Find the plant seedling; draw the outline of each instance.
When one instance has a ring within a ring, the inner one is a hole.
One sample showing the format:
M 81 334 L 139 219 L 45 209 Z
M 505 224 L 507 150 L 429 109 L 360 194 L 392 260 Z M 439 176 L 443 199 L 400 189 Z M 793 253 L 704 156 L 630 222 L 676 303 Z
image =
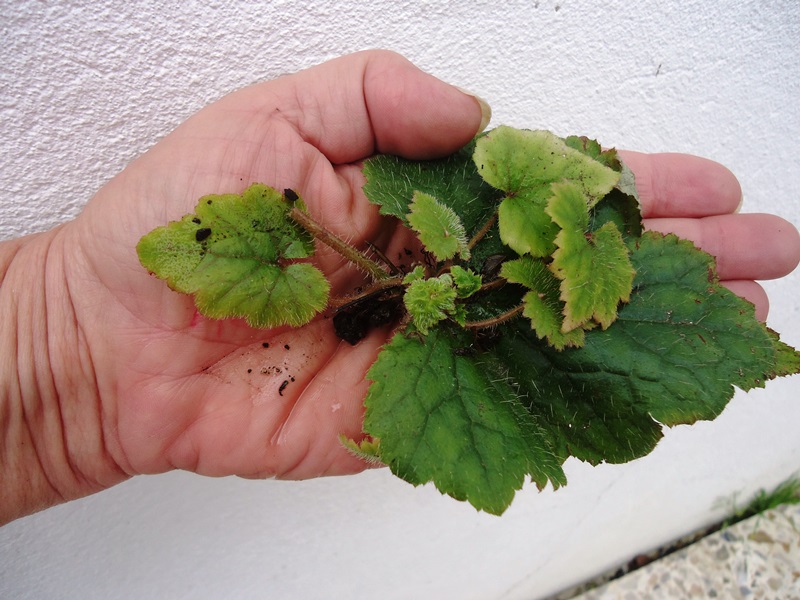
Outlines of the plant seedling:
M 716 418 L 738 388 L 763 387 L 767 380 L 800 372 L 800 354 L 755 318 L 754 307 L 719 284 L 713 257 L 673 235 L 644 232 L 633 176 L 615 152 L 583 137 L 560 138 L 551 133 L 500 127 L 480 136 L 450 157 L 429 162 L 380 155 L 365 162 L 365 195 L 388 218 L 398 219 L 416 234 L 425 251 L 407 271 L 378 262 L 336 237 L 314 220 L 297 194 L 255 183 L 242 194 L 203 197 L 192 214 L 143 236 L 137 248 L 141 263 L 175 290 L 193 295 L 199 311 L 210 318 L 244 318 L 252 327 L 301 326 L 332 305 L 335 334 L 356 345 L 375 327 L 396 323 L 394 336 L 380 351 L 367 375 L 370 385 L 365 401 L 364 442 L 342 441 L 353 453 L 388 464 L 394 474 L 415 485 L 433 482 L 440 491 L 490 513 L 501 515 L 528 477 L 540 488 L 566 484 L 562 465 L 570 455 L 593 464 L 627 462 L 650 453 L 662 436 L 662 427 Z M 360 267 L 372 281 L 351 297 L 331 300 L 326 276 L 305 259 L 313 255 L 315 240 L 326 244 Z

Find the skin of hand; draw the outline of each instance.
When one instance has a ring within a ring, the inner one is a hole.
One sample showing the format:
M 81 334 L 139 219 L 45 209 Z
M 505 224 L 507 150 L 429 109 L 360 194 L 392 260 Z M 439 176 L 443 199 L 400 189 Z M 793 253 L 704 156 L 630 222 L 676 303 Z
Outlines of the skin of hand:
M 299 73 L 237 91 L 197 113 L 101 189 L 78 218 L 51 231 L 0 244 L 0 353 L 2 357 L 0 423 L 4 450 L 0 459 L 0 523 L 109 487 L 133 475 L 182 469 L 212 476 L 303 478 L 360 472 L 367 466 L 341 447 L 339 435 L 360 439 L 367 370 L 391 331 L 376 330 L 354 347 L 337 339 L 329 319 L 319 318 L 299 329 L 252 330 L 239 320 L 215 321 L 198 316 L 190 297 L 173 292 L 141 267 L 134 248 L 142 234 L 192 211 L 198 199 L 205 194 L 239 192 L 255 181 L 298 191 L 318 222 L 360 248 L 368 239 L 385 248 L 402 248 L 407 233 L 381 219 L 362 194 L 361 160 L 380 152 L 420 159 L 447 155 L 465 144 L 488 123 L 488 108 L 475 98 L 424 73 L 400 56 L 381 50 L 348 55 Z M 767 296 L 754 280 L 782 277 L 800 261 L 800 236 L 793 225 L 774 215 L 737 215 L 742 190 L 729 170 L 707 159 L 675 154 L 648 155 L 626 152 L 622 157 L 636 173 L 647 228 L 686 236 L 718 258 L 720 276 L 732 289 L 756 303 L 759 318 L 766 318 Z M 331 281 L 333 294 L 345 293 L 363 279 L 337 255 L 321 247 L 314 260 Z

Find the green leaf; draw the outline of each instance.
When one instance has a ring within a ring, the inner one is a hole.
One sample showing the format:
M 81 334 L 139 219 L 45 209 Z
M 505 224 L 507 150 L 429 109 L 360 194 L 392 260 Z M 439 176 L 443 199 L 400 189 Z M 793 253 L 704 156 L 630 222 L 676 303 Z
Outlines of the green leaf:
M 563 459 L 571 455 L 592 463 L 629 461 L 649 453 L 662 436 L 659 423 L 670 426 L 718 417 L 734 393 L 734 386 L 744 390 L 764 385 L 765 380 L 784 373 L 775 364 L 792 367 L 800 358 L 796 352 L 784 345 L 778 347 L 773 333 L 755 319 L 753 306 L 718 283 L 712 257 L 677 237 L 648 233 L 640 239 L 631 257 L 637 273 L 630 301 L 620 309 L 618 318 L 609 329 L 587 331 L 583 348 L 558 351 L 536 339 L 519 321 L 505 326 L 496 348 L 483 359 L 496 370 L 497 376 L 513 381 L 539 424 L 548 429 L 554 446 Z
M 533 291 L 525 293 L 523 315 L 531 321 L 531 326 L 539 338 L 546 339 L 550 345 L 559 350 L 569 347 L 581 347 L 584 342 L 584 331 L 581 327 L 567 332 L 563 331 L 564 316 L 564 304 L 560 298 L 560 282 L 542 261 L 528 256 L 524 256 L 518 259 L 504 262 L 500 276 L 512 283 L 520 284 Z
M 593 200 L 592 205 L 608 193 L 619 181 L 619 174 L 586 154 L 567 145 L 563 139 L 548 131 L 522 130 L 501 126 L 477 140 L 474 156 L 478 171 L 487 183 L 507 193 L 524 194 L 534 200 L 544 201 L 548 198 L 550 185 L 565 179 L 577 182 L 586 196 Z
M 531 331 L 519 321 L 505 325 L 496 347 L 483 358 L 499 377 L 513 382 L 539 424 L 547 429 L 554 448 L 564 460 L 571 455 L 592 463 L 629 461 L 651 452 L 662 435 L 660 423 L 669 426 L 717 417 L 734 393 L 734 386 L 744 390 L 763 385 L 768 378 L 796 372 L 800 364 L 800 354 L 778 340 L 776 335 L 755 319 L 753 306 L 720 285 L 715 275 L 713 258 L 674 236 L 646 233 L 639 241 L 630 259 L 637 271 L 630 302 L 620 309 L 617 321 L 608 329 L 585 332 L 585 346 L 560 351 L 536 339 Z
M 469 267 L 483 275 L 481 293 L 468 296 L 458 294 L 455 266 L 450 271 L 453 281 L 435 283 L 421 296 L 431 302 L 433 288 L 456 286 L 456 299 L 449 288 L 435 318 L 426 323 L 426 335 L 393 338 L 371 370 L 365 425 L 369 433 L 381 438 L 381 457 L 395 473 L 415 484 L 433 480 L 440 490 L 497 513 L 510 500 L 523 468 L 525 449 L 502 463 L 471 434 L 472 405 L 486 406 L 485 395 L 498 400 L 535 437 L 528 464 L 546 465 L 550 476 L 534 475 L 536 481 L 560 481 L 555 466 L 572 456 L 592 463 L 629 461 L 650 453 L 662 437 L 662 427 L 716 418 L 738 388 L 762 387 L 767 379 L 800 372 L 800 354 L 757 321 L 752 306 L 719 284 L 712 257 L 676 237 L 644 232 L 634 178 L 615 151 L 604 151 L 598 143 L 582 138 L 559 139 L 544 132 L 514 132 L 501 127 L 476 141 L 475 166 L 488 183 L 505 193 L 497 210 L 499 222 L 473 247 Z M 512 311 L 523 302 L 525 317 L 503 322 L 488 329 L 474 329 L 476 324 Z M 496 470 L 499 484 L 487 482 L 475 465 Z M 513 426 L 502 425 L 497 431 L 519 440 Z M 468 314 L 470 333 L 455 327 Z M 483 490 L 492 486 L 504 491 L 493 497 Z M 515 442 L 503 442 L 512 448 L 525 447 Z M 531 420 L 519 417 L 520 406 Z M 498 276 L 508 284 L 496 285 Z
M 421 265 L 417 265 L 409 272 L 404 276 L 403 281 L 404 285 L 409 285 L 415 281 L 425 279 L 426 275 L 425 268 Z
M 602 164 L 618 172 L 622 170 L 622 164 L 615 148 L 603 150 L 602 146 L 596 141 L 585 136 L 567 136 L 564 140 L 566 145 L 585 154 Z
M 417 330 L 423 335 L 427 335 L 431 327 L 443 320 L 456 315 L 456 304 L 457 292 L 454 286 L 452 277 L 447 273 L 439 276 L 426 279 L 413 279 L 408 286 L 403 299 L 407 310 L 410 315 Z
M 626 194 L 615 188 L 590 211 L 590 218 L 589 231 L 593 232 L 601 228 L 607 223 L 613 223 L 620 232 L 626 244 L 640 237 L 644 230 L 639 202 L 634 196 Z
M 431 195 L 418 191 L 414 193 L 407 220 L 411 227 L 418 235 L 420 240 L 427 250 L 433 254 L 437 260 L 442 261 L 450 259 L 458 255 L 464 260 L 468 260 L 470 253 L 467 246 L 468 242 L 463 224 L 457 214 L 449 207 L 440 203 Z
M 310 256 L 314 249 L 313 240 L 287 216 L 295 204 L 286 199 L 281 193 L 267 186 L 255 184 L 240 194 L 212 195 L 201 198 L 194 212 L 166 226 L 157 228 L 142 238 L 136 248 L 142 265 L 167 283 L 173 290 L 194 295 L 197 307 L 201 314 L 211 318 L 244 318 L 252 327 L 301 326 L 327 305 L 329 285 L 323 274 L 310 264 L 286 261 Z
M 482 277 L 474 272 L 470 269 L 466 269 L 458 265 L 454 265 L 451 269 L 450 273 L 453 279 L 458 298 L 464 299 L 469 297 L 476 293 L 481 288 L 482 282 Z
M 604 150 L 600 144 L 596 141 L 584 136 L 569 136 L 563 139 L 567 145 L 574 149 L 582 152 L 602 164 L 618 172 L 620 176 L 615 188 L 624 194 L 630 196 L 639 204 L 638 193 L 636 189 L 634 173 L 622 162 L 616 149 L 612 148 Z
M 605 329 L 616 319 L 618 304 L 629 300 L 634 274 L 626 246 L 619 231 L 613 222 L 609 222 L 589 234 L 589 213 L 586 200 L 578 186 L 569 182 L 553 184 L 554 196 L 547 206 L 547 212 L 561 228 L 555 239 L 556 249 L 550 269 L 560 279 L 561 298 L 565 303 L 563 330 L 567 332 L 586 325 L 592 318 Z
M 352 454 L 372 465 L 377 465 L 381 464 L 380 451 L 380 441 L 375 438 L 366 438 L 358 442 L 340 434 L 339 439 L 343 446 Z
M 438 202 L 454 210 L 462 222 L 467 234 L 471 235 L 485 223 L 495 211 L 500 194 L 480 177 L 472 158 L 475 145 L 473 141 L 457 152 L 443 159 L 424 161 L 414 161 L 387 155 L 380 155 L 366 161 L 362 170 L 367 181 L 362 190 L 370 202 L 379 205 L 381 214 L 394 216 L 406 222 L 413 196 L 418 190 L 436 198 Z
M 554 249 L 554 239 L 558 229 L 544 209 L 545 204 L 543 200 L 532 201 L 529 197 L 520 195 L 506 198 L 500 205 L 498 212 L 500 232 L 502 241 L 520 255 L 529 254 L 538 257 L 543 257 L 551 254 Z
M 544 210 L 551 195 L 551 184 L 565 180 L 578 184 L 592 207 L 619 182 L 619 173 L 588 155 L 567 145 L 562 139 L 547 131 L 518 130 L 501 126 L 476 141 L 474 160 L 482 177 L 491 185 L 505 192 L 506 196 L 499 208 L 499 221 L 501 240 L 519 254 L 530 254 L 541 257 L 549 255 L 554 249 L 553 240 L 558 230 Z
M 800 372 L 800 352 L 780 340 L 778 333 L 768 328 L 768 331 L 772 340 L 776 355 L 774 370 L 768 374 L 768 379 L 796 374 Z
M 637 402 L 625 374 L 619 367 L 611 349 L 597 357 L 606 348 L 595 341 L 599 333 L 614 332 L 616 325 L 605 332 L 587 331 L 585 347 L 559 351 L 536 338 L 533 331 L 520 320 L 503 327 L 497 346 L 484 357 L 485 364 L 494 368 L 497 377 L 513 381 L 526 408 L 546 431 L 551 444 L 562 461 L 572 456 L 591 464 L 628 462 L 651 452 L 662 437 L 661 426 Z
M 768 329 L 756 319 L 753 305 L 721 285 L 716 274 L 714 258 L 696 248 L 691 242 L 669 235 L 645 233 L 630 257 L 637 272 L 631 301 L 620 310 L 618 321 L 606 334 L 616 330 L 616 336 L 629 338 L 630 349 L 620 354 L 626 362 L 637 361 L 636 369 L 659 369 L 664 372 L 658 379 L 658 392 L 647 399 L 648 410 L 662 423 L 670 425 L 717 417 L 733 393 L 733 385 L 743 390 L 764 386 L 765 381 L 772 378 L 781 352 Z
M 472 358 L 458 355 L 457 349 L 467 343 L 468 335 L 436 329 L 423 340 L 398 334 L 382 350 L 367 376 L 372 382 L 366 398 L 365 430 L 381 439 L 380 456 L 396 475 L 415 485 L 433 482 L 439 490 L 489 513 L 500 514 L 506 509 L 528 474 L 541 489 L 549 480 L 556 487 L 565 483 L 564 474 L 539 426 L 520 405 L 513 390 L 505 381 L 494 378 Z

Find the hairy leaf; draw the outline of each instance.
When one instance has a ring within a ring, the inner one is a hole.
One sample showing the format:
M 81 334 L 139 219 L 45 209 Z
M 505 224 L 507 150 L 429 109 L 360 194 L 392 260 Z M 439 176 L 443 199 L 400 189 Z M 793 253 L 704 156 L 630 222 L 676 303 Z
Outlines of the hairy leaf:
M 380 457 L 395 474 L 416 485 L 432 481 L 439 490 L 487 512 L 500 515 L 508 505 L 528 474 L 540 488 L 550 481 L 556 487 L 566 482 L 557 460 L 535 419 L 521 407 L 512 388 L 505 382 L 493 377 L 472 358 L 458 355 L 457 348 L 465 343 L 465 334 L 438 329 L 422 340 L 398 334 L 383 349 L 367 375 L 372 382 L 366 400 L 365 428 L 381 440 Z
M 554 241 L 558 249 L 554 252 L 551 270 L 560 279 L 561 299 L 565 302 L 563 330 L 567 332 L 586 325 L 592 318 L 605 329 L 616 319 L 618 303 L 629 301 L 634 274 L 628 255 L 628 250 L 614 222 L 609 222 L 589 234 L 589 213 L 586 200 L 578 186 L 569 182 L 553 184 L 554 195 L 547 207 L 547 212 L 561 228 Z
M 286 324 L 300 327 L 327 305 L 329 285 L 323 274 L 311 264 L 285 261 L 309 256 L 314 252 L 313 240 L 287 216 L 294 205 L 279 192 L 267 186 L 255 184 L 240 194 L 212 195 L 201 198 L 194 212 L 166 226 L 155 229 L 140 240 L 137 250 L 142 265 L 177 291 L 193 295 L 200 314 L 213 318 L 244 318 L 253 327 L 272 327 Z
M 649 453 L 662 435 L 659 423 L 669 426 L 716 418 L 733 395 L 734 386 L 744 390 L 763 385 L 766 380 L 785 373 L 775 371 L 777 355 L 783 355 L 789 363 L 798 361 L 798 354 L 781 343 L 754 316 L 753 306 L 720 285 L 713 272 L 713 258 L 676 237 L 650 233 L 643 235 L 631 257 L 637 272 L 631 301 L 620 309 L 618 320 L 606 330 L 588 331 L 582 348 L 559 351 L 539 341 L 519 322 L 503 327 L 503 334 L 494 353 L 497 374 L 515 382 L 539 423 L 550 428 L 553 444 L 564 458 L 571 455 L 590 462 L 625 462 Z
M 499 127 L 477 140 L 474 158 L 479 174 L 491 185 L 505 192 L 506 196 L 499 207 L 499 221 L 501 240 L 519 254 L 529 253 L 535 256 L 548 256 L 554 249 L 554 238 L 558 229 L 544 210 L 551 195 L 551 184 L 565 180 L 572 181 L 581 188 L 592 207 L 619 182 L 619 173 L 583 152 L 570 147 L 562 139 L 547 131 L 518 130 L 508 127 Z
M 458 265 L 454 265 L 451 269 L 450 273 L 453 279 L 454 286 L 455 286 L 458 298 L 467 298 L 476 293 L 480 288 L 482 284 L 482 280 L 481 276 L 475 273 L 470 269 L 466 269 Z
M 365 162 L 363 172 L 367 180 L 363 190 L 369 201 L 380 206 L 381 214 L 394 216 L 406 222 L 413 196 L 416 191 L 423 192 L 436 198 L 438 202 L 453 209 L 459 216 L 468 235 L 473 235 L 495 211 L 500 194 L 480 177 L 472 158 L 474 141 L 459 151 L 443 159 L 424 161 L 413 161 L 389 155 L 379 155 Z
M 359 442 L 357 442 L 341 434 L 339 437 L 341 443 L 349 452 L 367 462 L 374 465 L 381 465 L 380 452 L 380 441 L 376 439 L 365 438 Z
M 519 320 L 502 328 L 502 335 L 496 347 L 486 358 L 486 365 L 493 365 L 498 377 L 504 377 L 515 384 L 523 404 L 546 430 L 551 444 L 562 461 L 572 456 L 592 464 L 604 462 L 623 463 L 648 454 L 662 437 L 661 426 L 636 403 L 624 374 L 615 365 L 613 356 L 603 357 L 607 361 L 597 364 L 591 359 L 581 360 L 585 354 L 595 348 L 595 338 L 601 331 L 586 332 L 586 345 L 582 348 L 559 351 L 536 338 L 533 331 Z M 606 331 L 613 332 L 616 325 Z
M 780 340 L 778 333 L 772 330 L 768 330 L 776 353 L 776 359 L 774 369 L 766 379 L 771 379 L 800 373 L 800 352 Z
M 467 243 L 466 231 L 458 215 L 449 207 L 440 203 L 431 195 L 418 191 L 414 194 L 407 219 L 411 227 L 418 235 L 426 250 L 430 252 L 440 261 L 451 259 L 457 255 L 464 260 L 468 260 L 470 254 Z
M 584 331 L 581 327 L 565 332 L 563 327 L 564 319 L 564 304 L 560 297 L 560 282 L 541 260 L 526 256 L 504 263 L 500 275 L 510 282 L 522 285 L 531 290 L 525 294 L 523 301 L 525 306 L 523 315 L 531 321 L 531 325 L 537 336 L 542 339 L 547 339 L 548 343 L 559 351 L 569 346 L 576 347 L 582 346 L 584 342 Z
M 404 295 L 404 304 L 410 315 L 417 330 L 423 335 L 427 335 L 431 327 L 445 319 L 458 316 L 456 306 L 457 291 L 454 286 L 452 277 L 448 274 L 444 274 L 437 277 L 422 279 L 413 278 Z

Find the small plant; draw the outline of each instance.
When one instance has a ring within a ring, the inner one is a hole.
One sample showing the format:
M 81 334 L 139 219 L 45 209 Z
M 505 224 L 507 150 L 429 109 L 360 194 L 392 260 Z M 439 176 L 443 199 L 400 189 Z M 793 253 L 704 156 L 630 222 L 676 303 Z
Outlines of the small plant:
M 626 462 L 650 453 L 662 436 L 662 427 L 716 418 L 738 388 L 764 387 L 765 380 L 800 372 L 800 355 L 755 318 L 753 306 L 719 284 L 712 257 L 673 235 L 644 232 L 633 176 L 612 149 L 604 151 L 591 139 L 501 127 L 479 137 L 451 157 L 428 162 L 379 155 L 365 163 L 365 195 L 385 216 L 399 219 L 418 236 L 423 250 L 408 269 L 378 262 L 331 234 L 310 215 L 297 193 L 256 184 L 241 194 L 202 197 L 194 213 L 144 236 L 137 248 L 142 265 L 177 291 L 193 295 L 199 311 L 210 318 L 244 318 L 252 327 L 301 326 L 334 304 L 333 325 L 339 337 L 355 345 L 375 327 L 395 322 L 397 330 L 370 368 L 363 441 L 342 440 L 355 453 L 387 464 L 394 474 L 416 485 L 432 481 L 440 491 L 493 514 L 503 513 L 528 476 L 540 488 L 566 484 L 562 464 L 570 455 L 593 464 Z M 349 298 L 330 300 L 327 278 L 305 259 L 313 254 L 315 240 L 326 244 L 366 272 L 372 281 Z
M 759 490 L 746 506 L 740 507 L 733 506 L 733 514 L 722 523 L 721 527 L 726 528 L 754 516 L 784 505 L 795 505 L 800 504 L 800 479 L 794 477 L 785 481 L 769 492 L 764 489 Z

